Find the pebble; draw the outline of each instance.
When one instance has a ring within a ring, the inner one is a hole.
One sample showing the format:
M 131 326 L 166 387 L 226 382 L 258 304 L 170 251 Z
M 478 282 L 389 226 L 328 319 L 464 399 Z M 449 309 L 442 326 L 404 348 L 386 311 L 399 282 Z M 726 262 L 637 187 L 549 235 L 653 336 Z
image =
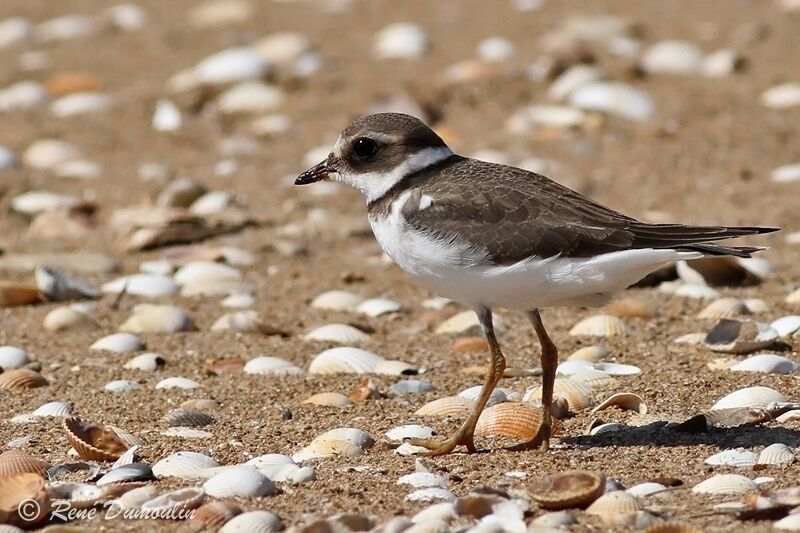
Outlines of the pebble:
M 409 494 L 406 498 L 407 501 L 414 502 L 423 502 L 427 503 L 437 501 L 454 501 L 456 498 L 455 494 L 446 489 L 438 487 L 430 487 L 417 490 Z
M 425 54 L 429 47 L 428 37 L 421 27 L 412 23 L 403 22 L 389 25 L 380 30 L 375 37 L 374 54 L 381 59 L 416 59 Z
M 635 121 L 644 121 L 650 119 L 655 111 L 655 105 L 651 97 L 645 93 L 628 85 L 618 82 L 602 82 L 598 81 L 581 86 L 572 93 L 568 100 L 570 104 L 582 109 L 604 112 L 608 114 Z
M 157 100 L 151 123 L 153 130 L 164 132 L 173 132 L 181 129 L 183 121 L 181 111 L 175 104 L 168 100 Z

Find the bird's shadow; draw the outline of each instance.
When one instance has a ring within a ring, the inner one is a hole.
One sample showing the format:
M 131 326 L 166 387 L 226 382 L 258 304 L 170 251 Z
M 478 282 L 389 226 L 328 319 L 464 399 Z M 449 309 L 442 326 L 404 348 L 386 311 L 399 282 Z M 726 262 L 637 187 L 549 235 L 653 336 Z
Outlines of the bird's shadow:
M 723 449 L 745 447 L 766 446 L 776 443 L 782 443 L 792 447 L 800 446 L 800 431 L 782 427 L 769 427 L 761 425 L 750 425 L 728 428 L 709 427 L 699 431 L 685 432 L 675 430 L 675 424 L 664 421 L 657 421 L 646 425 L 634 427 L 629 426 L 616 430 L 593 435 L 573 436 L 564 437 L 562 441 L 566 444 L 595 447 L 622 446 L 653 446 L 672 447 L 702 445 L 711 445 Z

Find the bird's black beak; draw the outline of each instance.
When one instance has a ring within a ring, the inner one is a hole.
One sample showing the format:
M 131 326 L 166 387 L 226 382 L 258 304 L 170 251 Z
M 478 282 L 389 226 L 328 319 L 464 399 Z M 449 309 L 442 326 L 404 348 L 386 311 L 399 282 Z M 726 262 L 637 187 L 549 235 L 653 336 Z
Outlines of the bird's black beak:
M 328 164 L 329 159 L 326 159 L 298 176 L 293 184 L 298 185 L 305 185 L 326 179 L 330 173 L 335 172 Z

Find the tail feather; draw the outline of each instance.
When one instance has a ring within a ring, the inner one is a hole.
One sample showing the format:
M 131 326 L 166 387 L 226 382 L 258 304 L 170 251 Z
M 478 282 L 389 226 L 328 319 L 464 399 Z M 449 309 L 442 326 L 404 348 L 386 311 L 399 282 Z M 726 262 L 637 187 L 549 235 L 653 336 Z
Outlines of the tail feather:
M 710 244 L 697 244 L 681 247 L 675 249 L 683 251 L 697 251 L 709 256 L 732 256 L 744 258 L 750 258 L 753 253 L 767 249 L 764 247 L 748 247 L 744 246 L 740 247 L 729 247 Z
M 730 255 L 738 257 L 749 257 L 753 253 L 764 249 L 760 247 L 727 247 L 707 243 L 750 235 L 770 233 L 780 229 L 769 227 L 733 227 L 711 226 L 688 226 L 676 224 L 646 224 L 642 223 L 630 228 L 634 235 L 634 248 L 649 248 L 672 249 L 688 251 L 697 251 L 707 255 Z

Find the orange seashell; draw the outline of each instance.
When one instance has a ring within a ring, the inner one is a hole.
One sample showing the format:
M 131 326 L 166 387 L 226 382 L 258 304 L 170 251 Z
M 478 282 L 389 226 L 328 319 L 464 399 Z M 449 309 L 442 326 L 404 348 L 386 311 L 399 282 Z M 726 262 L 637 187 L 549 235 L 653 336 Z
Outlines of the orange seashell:
M 683 522 L 673 522 L 668 521 L 664 522 L 659 522 L 650 526 L 643 531 L 643 533 L 703 533 L 704 530 L 691 524 Z
M 90 423 L 76 418 L 67 418 L 64 423 L 68 439 L 81 458 L 89 460 L 102 461 L 115 461 L 130 447 L 139 443 L 135 437 L 115 427 Z
M 0 281 L 0 307 L 9 307 L 27 305 L 43 302 L 42 294 L 36 285 L 7 281 Z
M 602 308 L 602 311 L 608 314 L 622 318 L 641 318 L 645 319 L 652 318 L 655 313 L 653 307 L 649 304 L 640 300 L 628 297 L 624 297 L 614 301 Z
M 371 378 L 364 378 L 357 386 L 352 389 L 348 399 L 353 401 L 360 402 L 372 399 L 379 399 L 383 396 L 381 394 L 377 389 L 377 383 Z
M 451 396 L 432 401 L 424 405 L 415 412 L 416 415 L 425 416 L 463 416 L 468 414 L 474 408 L 474 402 L 469 399 L 456 396 Z
M 353 405 L 353 401 L 343 394 L 334 392 L 322 392 L 313 395 L 310 397 L 302 401 L 303 404 L 310 404 L 322 406 L 329 406 L 333 407 L 346 408 Z
M 45 83 L 45 88 L 50 95 L 56 97 L 78 92 L 95 92 L 103 89 L 103 84 L 98 77 L 92 74 L 83 72 L 64 72 L 54 74 L 47 79 Z
M 0 478 L 2 478 L 24 473 L 34 473 L 43 476 L 50 467 L 49 463 L 36 458 L 24 451 L 16 449 L 11 449 L 0 454 Z
M 489 347 L 488 342 L 484 339 L 480 337 L 467 337 L 454 340 L 452 347 L 453 351 L 460 352 L 489 352 Z
M 497 404 L 486 409 L 482 412 L 475 428 L 475 435 L 486 437 L 507 437 L 525 441 L 532 439 L 541 425 L 543 420 L 542 410 L 519 403 L 505 402 Z
M 585 508 L 602 495 L 605 489 L 605 478 L 602 474 L 590 471 L 572 470 L 546 477 L 535 483 L 531 490 L 532 497 L 541 507 L 551 510 L 558 510 L 572 508 Z
M 39 373 L 26 368 L 21 368 L 8 371 L 0 374 L 0 389 L 21 391 L 40 387 L 48 385 L 48 381 Z
M 647 414 L 648 409 L 646 404 L 640 396 L 633 393 L 623 392 L 614 394 L 603 401 L 592 410 L 591 413 L 595 413 L 612 407 L 616 407 L 623 410 L 634 411 L 640 414 Z
M 212 501 L 197 508 L 189 522 L 190 527 L 195 531 L 208 530 L 217 530 L 234 517 L 244 512 L 238 505 L 232 502 L 224 501 Z
M 7 524 L 15 526 L 28 528 L 37 524 L 46 518 L 50 511 L 50 500 L 47 494 L 43 477 L 34 473 L 22 473 L 10 477 L 0 478 L 0 524 Z
M 205 372 L 210 375 L 241 374 L 246 362 L 243 358 L 238 357 L 236 358 L 210 359 L 205 360 L 204 368 Z

